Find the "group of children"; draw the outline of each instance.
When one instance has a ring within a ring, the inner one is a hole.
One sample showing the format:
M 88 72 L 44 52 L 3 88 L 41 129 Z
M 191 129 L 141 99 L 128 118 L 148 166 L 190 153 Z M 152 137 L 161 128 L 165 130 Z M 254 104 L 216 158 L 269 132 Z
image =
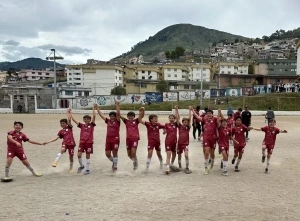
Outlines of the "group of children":
M 5 167 L 5 178 L 9 180 L 9 171 L 12 161 L 15 156 L 19 158 L 26 167 L 31 171 L 34 176 L 41 176 L 41 174 L 35 172 L 29 163 L 25 154 L 22 143 L 27 141 L 33 144 L 44 145 L 55 141 L 59 139 L 63 140 L 60 152 L 57 155 L 51 167 L 56 167 L 61 156 L 68 150 L 70 162 L 69 172 L 73 172 L 73 163 L 74 149 L 76 145 L 74 139 L 72 121 L 80 128 L 80 137 L 77 156 L 79 164 L 77 173 L 81 173 L 85 169 L 84 175 L 90 174 L 91 155 L 93 151 L 95 119 L 97 110 L 100 117 L 104 120 L 107 125 L 107 130 L 105 146 L 105 152 L 106 156 L 112 163 L 112 170 L 116 172 L 118 163 L 118 151 L 120 144 L 120 131 L 121 119 L 126 127 L 126 145 L 128 157 L 132 160 L 134 170 L 138 169 L 138 160 L 136 154 L 140 138 L 139 129 L 139 123 L 145 125 L 147 130 L 147 138 L 148 142 L 147 146 L 148 152 L 146 163 L 146 170 L 148 172 L 154 148 L 160 162 L 160 168 L 163 168 L 163 159 L 161 154 L 160 129 L 162 129 L 165 136 L 166 166 L 165 174 L 169 174 L 177 155 L 178 157 L 178 166 L 181 171 L 182 165 L 181 161 L 183 152 L 184 154 L 186 166 L 184 172 L 191 173 L 189 166 L 189 137 L 193 115 L 197 122 L 201 122 L 203 129 L 203 151 L 204 157 L 205 175 L 209 174 L 209 163 L 212 170 L 214 164 L 216 144 L 218 142 L 219 151 L 223 156 L 221 163 L 222 175 L 228 176 L 227 168 L 229 153 L 229 144 L 233 141 L 234 151 L 234 155 L 231 162 L 235 165 L 235 171 L 239 171 L 239 167 L 244 151 L 246 145 L 245 132 L 253 129 L 264 132 L 265 136 L 262 146 L 262 162 L 265 163 L 266 153 L 267 149 L 267 165 L 265 169 L 266 174 L 269 170 L 270 158 L 275 145 L 276 137 L 278 133 L 287 133 L 287 130 L 281 130 L 275 127 L 275 119 L 270 120 L 270 125 L 260 128 L 246 127 L 242 122 L 241 117 L 237 116 L 234 120 L 231 114 L 225 119 L 220 109 L 216 118 L 211 109 L 206 109 L 206 112 L 201 114 L 190 106 L 189 109 L 189 116 L 180 120 L 180 116 L 178 110 L 178 106 L 175 106 L 175 114 L 169 115 L 169 122 L 163 125 L 158 122 L 158 116 L 153 114 L 149 115 L 149 121 L 144 121 L 145 110 L 144 107 L 140 108 L 138 118 L 135 118 L 135 113 L 130 111 L 125 118 L 121 116 L 119 102 L 116 102 L 116 111 L 109 112 L 109 119 L 104 115 L 97 104 L 93 105 L 92 117 L 88 115 L 83 116 L 83 123 L 77 121 L 74 116 L 71 110 L 67 108 L 67 119 L 61 119 L 60 124 L 62 128 L 58 133 L 56 137 L 46 142 L 42 143 L 31 140 L 22 132 L 23 122 L 14 122 L 14 130 L 8 132 L 7 139 L 7 161 Z M 82 153 L 86 153 L 86 164 L 84 165 L 82 161 Z

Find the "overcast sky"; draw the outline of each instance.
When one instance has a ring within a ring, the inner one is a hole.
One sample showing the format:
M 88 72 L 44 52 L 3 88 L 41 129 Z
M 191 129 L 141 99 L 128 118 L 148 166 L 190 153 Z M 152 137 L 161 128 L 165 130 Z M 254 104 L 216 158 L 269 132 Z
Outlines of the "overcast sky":
M 300 0 L 185 0 L 152 0 L 148 1 L 140 0 L 44 0 L 0 0 L 0 61 L 15 61 L 30 57 L 38 57 L 43 59 L 49 55 L 51 48 L 55 48 L 65 59 L 64 63 L 85 63 L 87 59 L 108 60 L 130 50 L 133 45 L 148 38 L 164 28 L 171 25 L 181 23 L 187 23 L 249 37 L 261 37 L 265 35 L 269 35 L 279 29 L 290 30 L 300 27 Z

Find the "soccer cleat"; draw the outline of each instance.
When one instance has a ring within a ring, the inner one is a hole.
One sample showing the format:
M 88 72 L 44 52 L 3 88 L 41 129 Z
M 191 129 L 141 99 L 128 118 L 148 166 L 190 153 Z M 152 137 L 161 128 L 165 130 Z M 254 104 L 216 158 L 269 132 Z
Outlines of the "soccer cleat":
M 228 175 L 227 171 L 223 171 L 222 174 L 224 176 L 229 176 L 229 173 Z
M 240 170 L 239 171 L 238 166 L 235 166 L 235 172 L 239 172 Z
M 231 162 L 232 162 L 233 165 L 235 162 L 235 158 L 233 158 Z
M 137 162 L 133 162 L 133 168 L 135 171 L 138 167 L 138 162 L 136 161 Z
M 90 170 L 86 170 L 84 173 L 84 175 L 86 175 L 90 174 Z
M 223 161 L 221 159 L 221 163 L 220 168 L 223 169 Z
M 219 157 L 223 156 L 221 155 L 223 154 L 219 153 Z
M 33 175 L 37 177 L 41 177 L 42 175 L 42 174 L 34 172 L 33 171 Z
M 264 163 L 265 162 L 265 158 L 267 157 L 263 156 L 262 157 L 262 161 L 260 162 Z
M 57 162 L 54 162 L 52 165 L 52 167 L 56 167 L 57 166 Z
M 77 173 L 81 173 L 82 171 L 85 167 L 83 166 L 81 167 L 79 167 L 77 171 Z
M 186 174 L 190 174 L 191 172 L 192 171 L 188 168 L 186 168 L 185 171 Z
M 165 173 L 167 175 L 169 175 L 170 171 L 168 170 L 166 170 Z
M 265 168 L 265 173 L 268 173 L 269 172 L 268 168 Z
M 117 171 L 117 167 L 114 167 L 113 170 L 113 172 L 116 172 Z
M 204 175 L 208 175 L 209 171 L 207 167 L 206 166 L 204 173 Z

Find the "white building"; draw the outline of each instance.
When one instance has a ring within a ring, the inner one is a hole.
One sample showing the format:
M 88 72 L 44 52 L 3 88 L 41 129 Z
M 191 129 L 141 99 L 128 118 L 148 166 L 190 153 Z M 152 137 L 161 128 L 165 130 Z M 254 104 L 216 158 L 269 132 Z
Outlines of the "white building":
M 189 76 L 190 81 L 201 81 L 201 69 L 200 65 L 197 64 L 197 65 L 192 66 L 191 68 L 190 77 Z M 210 72 L 209 65 L 205 64 L 203 64 L 202 70 L 203 78 L 202 76 L 203 82 L 210 82 Z
M 220 74 L 243 74 L 247 75 L 248 73 L 248 68 L 249 64 L 248 63 L 230 62 L 220 62 L 219 65 L 219 70 Z
M 76 85 L 79 89 L 80 87 L 85 88 L 91 88 L 92 92 L 92 95 L 110 95 L 113 88 L 117 86 L 122 86 L 123 82 L 122 71 L 117 70 L 114 65 L 66 65 L 67 73 L 67 83 Z

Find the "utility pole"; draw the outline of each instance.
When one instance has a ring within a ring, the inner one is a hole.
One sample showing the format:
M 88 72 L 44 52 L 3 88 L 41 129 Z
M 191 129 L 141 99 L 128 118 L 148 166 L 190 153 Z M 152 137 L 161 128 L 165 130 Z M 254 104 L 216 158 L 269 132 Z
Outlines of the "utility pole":
M 202 107 L 203 101 L 203 57 L 201 57 L 200 69 L 201 71 L 201 76 L 200 91 L 200 107 Z

